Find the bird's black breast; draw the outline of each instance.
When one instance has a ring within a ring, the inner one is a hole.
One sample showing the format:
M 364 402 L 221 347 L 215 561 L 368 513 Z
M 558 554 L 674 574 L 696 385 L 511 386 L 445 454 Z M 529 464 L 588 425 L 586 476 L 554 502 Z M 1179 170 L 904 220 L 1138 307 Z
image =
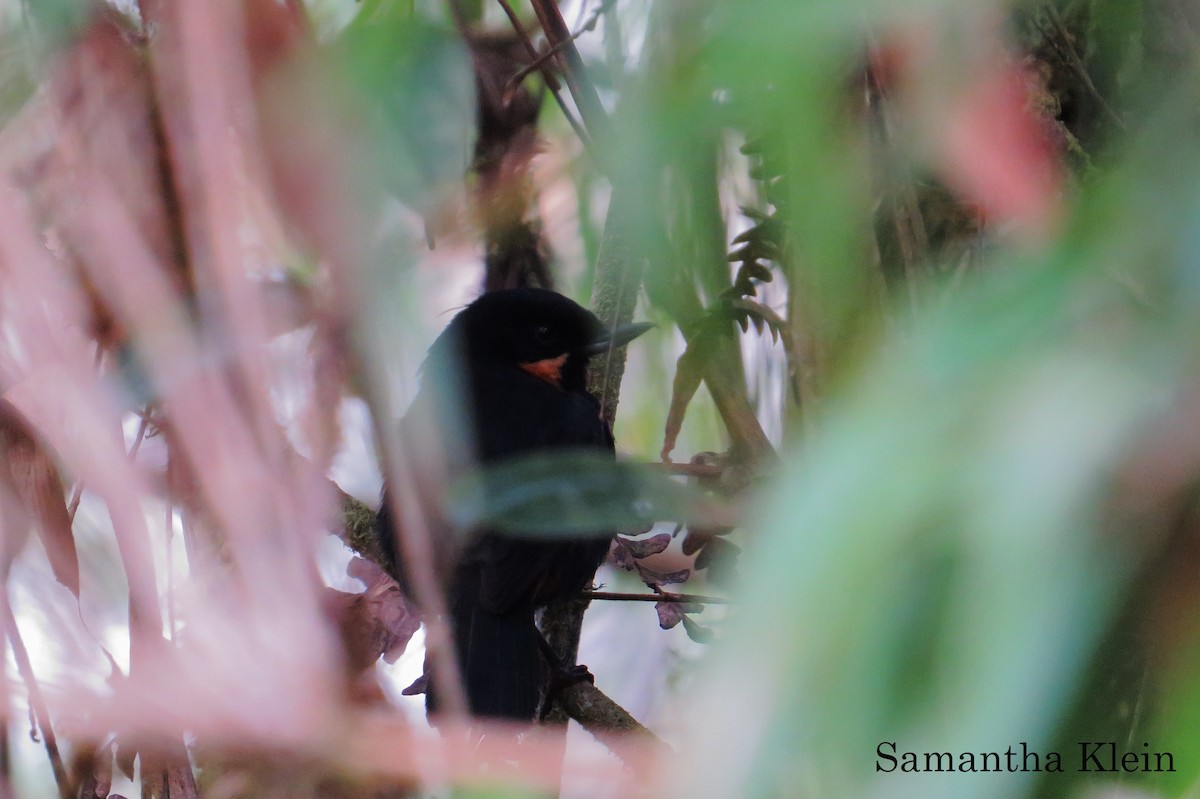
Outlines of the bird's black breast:
M 591 394 L 579 391 L 564 391 L 518 368 L 501 365 L 484 365 L 472 370 L 471 381 L 473 424 L 479 461 L 486 464 L 534 452 L 568 448 L 593 448 L 614 451 L 613 439 L 607 425 L 600 417 L 599 403 Z
M 479 461 L 486 465 L 521 456 L 564 449 L 592 448 L 612 454 L 615 448 L 609 427 L 600 417 L 599 402 L 587 392 L 567 392 L 520 370 L 495 366 L 474 370 L 471 383 Z M 598 532 L 595 536 L 558 540 L 522 538 L 519 533 L 483 531 L 478 531 L 462 553 L 460 570 L 478 570 L 479 602 L 488 612 L 503 613 L 528 605 L 538 606 L 583 590 L 609 549 L 612 533 Z

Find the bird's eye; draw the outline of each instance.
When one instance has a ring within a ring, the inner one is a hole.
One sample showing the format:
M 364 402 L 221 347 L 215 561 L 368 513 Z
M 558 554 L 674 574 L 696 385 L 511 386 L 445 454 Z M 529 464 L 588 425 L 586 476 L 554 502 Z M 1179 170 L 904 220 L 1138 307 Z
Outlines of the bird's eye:
M 540 324 L 535 327 L 533 332 L 536 340 L 540 343 L 545 344 L 552 343 L 555 339 L 555 334 L 552 328 L 548 325 L 544 324 Z

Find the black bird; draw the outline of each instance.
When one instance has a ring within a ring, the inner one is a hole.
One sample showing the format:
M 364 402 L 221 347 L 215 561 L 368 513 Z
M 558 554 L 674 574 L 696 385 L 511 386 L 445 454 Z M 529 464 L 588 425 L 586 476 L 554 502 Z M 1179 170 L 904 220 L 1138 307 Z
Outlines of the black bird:
M 588 358 L 625 344 L 650 327 L 644 324 L 625 325 L 610 334 L 594 315 L 566 297 L 543 289 L 520 288 L 486 293 L 459 313 L 431 347 L 422 372 L 422 385 L 401 425 L 403 440 L 423 459 L 415 464 L 418 480 L 441 484 L 476 465 L 565 448 L 590 448 L 612 454 L 615 444 L 608 424 L 601 418 L 599 401 L 585 389 Z M 588 585 L 611 544 L 612 533 L 580 538 L 546 540 L 487 530 L 455 531 L 441 518 L 434 503 L 429 500 L 424 508 L 435 540 L 435 565 L 446 591 L 448 611 L 470 711 L 475 715 L 529 721 L 539 706 L 543 669 L 534 612 L 551 601 L 577 593 Z M 391 517 L 385 496 L 376 531 L 403 582 L 404 564 L 396 559 Z M 435 712 L 438 702 L 430 679 L 426 689 L 427 710 Z M 426 499 L 437 491 L 437 486 L 418 486 Z

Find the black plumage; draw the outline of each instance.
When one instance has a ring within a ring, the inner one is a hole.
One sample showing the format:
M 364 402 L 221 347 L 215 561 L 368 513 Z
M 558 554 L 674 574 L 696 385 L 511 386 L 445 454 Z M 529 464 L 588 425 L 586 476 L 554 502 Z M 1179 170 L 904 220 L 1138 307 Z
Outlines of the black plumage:
M 422 461 L 415 464 L 422 497 L 431 497 L 446 483 L 478 464 L 486 465 L 533 453 L 582 448 L 613 454 L 614 438 L 600 414 L 599 402 L 585 389 L 588 357 L 609 345 L 620 346 L 644 330 L 644 325 L 625 326 L 610 338 L 594 315 L 561 295 L 546 290 L 523 288 L 487 293 L 460 312 L 430 348 L 417 398 L 401 423 L 403 438 Z M 455 531 L 442 519 L 436 502 L 424 506 L 435 541 L 435 566 L 446 589 L 447 605 L 470 710 L 477 716 L 531 720 L 540 701 L 542 666 L 534 612 L 548 602 L 574 594 L 587 586 L 610 546 L 611 532 L 555 541 L 487 530 Z M 405 564 L 396 562 L 391 518 L 386 498 L 377 529 L 382 544 L 403 578 Z M 436 711 L 437 700 L 429 681 L 426 706 Z

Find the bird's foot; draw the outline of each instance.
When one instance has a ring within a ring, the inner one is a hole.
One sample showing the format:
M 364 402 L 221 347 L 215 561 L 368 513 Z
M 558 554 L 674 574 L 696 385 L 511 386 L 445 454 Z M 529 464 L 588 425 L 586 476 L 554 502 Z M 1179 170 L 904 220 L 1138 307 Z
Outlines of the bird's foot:
M 567 665 L 561 662 L 551 664 L 547 688 L 538 715 L 539 721 L 544 721 L 553 706 L 554 702 L 565 689 L 573 685 L 583 682 L 594 684 L 595 679 L 585 664 L 579 664 Z

